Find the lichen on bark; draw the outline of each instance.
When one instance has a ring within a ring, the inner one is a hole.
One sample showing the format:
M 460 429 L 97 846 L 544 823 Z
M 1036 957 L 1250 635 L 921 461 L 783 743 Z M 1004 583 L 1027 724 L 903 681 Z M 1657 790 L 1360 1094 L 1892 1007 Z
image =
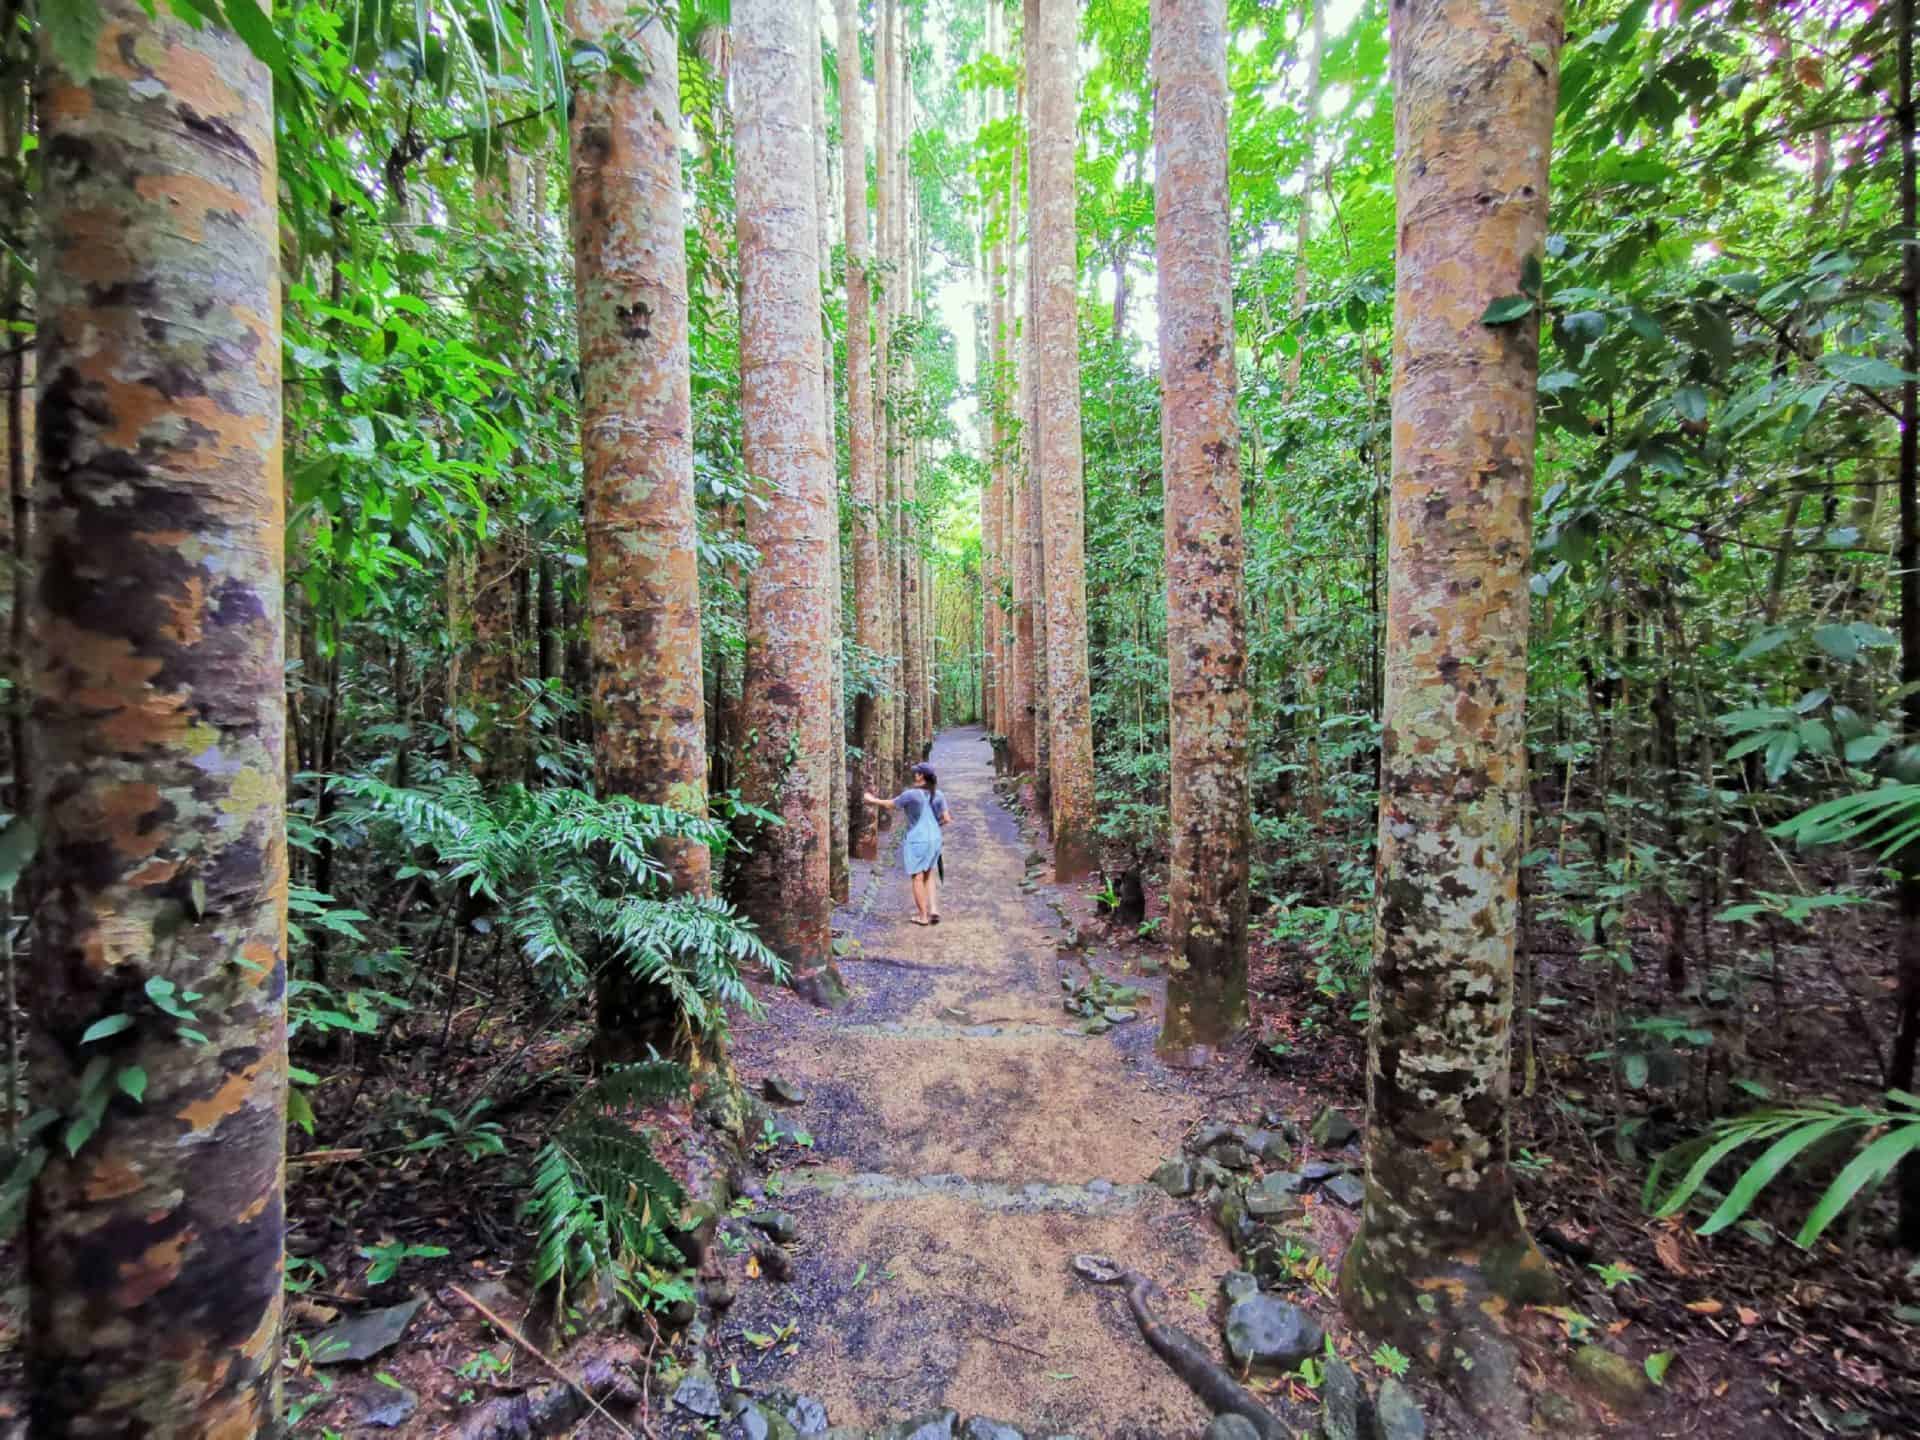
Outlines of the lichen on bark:
M 64 1116 L 29 1202 L 29 1372 L 32 1432 L 52 1436 L 250 1437 L 277 1424 L 284 1223 L 286 905 L 283 542 L 277 188 L 269 73 L 230 31 L 151 14 L 136 0 L 102 0 L 93 77 L 77 79 L 42 36 L 38 471 L 31 683 L 44 834 L 29 998 L 36 1102 Z M 96 1063 L 111 1096 L 92 1135 L 68 1129 Z M 88 1028 L 119 1015 L 132 1025 L 86 1042 Z M 193 1011 L 185 1024 L 155 1004 L 156 992 Z
M 1171 813 L 1170 929 L 1174 953 L 1160 1051 L 1197 1061 L 1245 1027 L 1248 1013 L 1246 987 L 1249 815 L 1243 542 L 1229 234 L 1225 0 L 1154 0 L 1152 9 L 1156 198 L 1170 693 Z
M 1461 1381 L 1471 1403 L 1498 1405 L 1485 1377 L 1494 1367 L 1465 1367 L 1510 1304 L 1553 1295 L 1557 1283 L 1520 1222 L 1508 1163 L 1509 1039 L 1525 763 L 1524 716 L 1538 319 L 1482 324 L 1489 302 L 1516 290 L 1543 245 L 1562 10 L 1555 0 L 1408 0 L 1397 8 L 1392 33 L 1399 227 L 1385 708 L 1369 1073 L 1368 1183 L 1362 1225 L 1343 1264 L 1343 1298 L 1353 1317 Z

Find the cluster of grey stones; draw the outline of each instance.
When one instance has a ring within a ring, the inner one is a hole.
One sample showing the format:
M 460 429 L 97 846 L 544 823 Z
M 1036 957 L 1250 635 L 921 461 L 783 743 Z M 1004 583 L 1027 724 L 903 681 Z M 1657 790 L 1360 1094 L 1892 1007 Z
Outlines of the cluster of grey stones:
M 1309 1359 L 1323 1366 L 1321 1431 L 1326 1440 L 1424 1440 L 1427 1422 L 1416 1399 L 1396 1378 L 1386 1377 L 1373 1397 L 1345 1361 L 1327 1354 L 1325 1331 L 1308 1311 L 1273 1292 L 1295 1286 L 1314 1252 L 1304 1233 L 1287 1228 L 1306 1216 L 1303 1198 L 1311 1192 L 1350 1211 L 1361 1208 L 1366 1188 L 1352 1159 L 1299 1159 L 1297 1152 L 1310 1141 L 1319 1151 L 1339 1154 L 1358 1144 L 1359 1130 L 1347 1116 L 1329 1105 L 1318 1113 L 1304 1134 L 1289 1117 L 1264 1114 L 1258 1126 L 1216 1122 L 1201 1126 L 1186 1144 L 1185 1153 L 1160 1165 L 1150 1181 L 1176 1198 L 1195 1197 L 1209 1210 L 1239 1257 L 1241 1267 L 1223 1278 L 1225 1348 L 1232 1366 L 1241 1373 L 1275 1377 L 1296 1373 Z M 1253 1425 L 1239 1416 L 1221 1415 L 1207 1429 L 1204 1440 L 1258 1440 Z

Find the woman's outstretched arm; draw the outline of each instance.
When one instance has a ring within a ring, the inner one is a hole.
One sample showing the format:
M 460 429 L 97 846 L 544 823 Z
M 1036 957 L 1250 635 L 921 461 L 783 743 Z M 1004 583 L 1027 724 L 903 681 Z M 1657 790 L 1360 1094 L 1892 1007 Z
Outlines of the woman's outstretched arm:
M 870 793 L 863 793 L 864 802 L 869 805 L 881 808 L 895 808 L 895 801 L 878 797 Z

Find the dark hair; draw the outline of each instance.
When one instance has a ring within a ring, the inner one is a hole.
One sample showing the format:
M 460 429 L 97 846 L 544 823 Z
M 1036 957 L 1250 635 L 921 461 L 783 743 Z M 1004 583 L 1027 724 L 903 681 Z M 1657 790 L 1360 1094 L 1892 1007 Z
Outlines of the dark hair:
M 937 789 L 937 777 L 934 770 L 929 764 L 922 762 L 914 765 L 911 772 L 916 776 L 924 778 L 927 782 L 927 787 L 930 791 Z

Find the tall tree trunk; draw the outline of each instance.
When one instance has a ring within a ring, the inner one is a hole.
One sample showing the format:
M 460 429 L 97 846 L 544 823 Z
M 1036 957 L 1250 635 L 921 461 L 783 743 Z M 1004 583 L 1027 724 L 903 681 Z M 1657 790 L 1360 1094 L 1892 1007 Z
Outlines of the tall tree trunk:
M 1010 763 L 1015 774 L 1039 775 L 1037 708 L 1040 690 L 1036 647 L 1041 634 L 1031 519 L 1032 476 L 1029 463 L 1033 442 L 1029 401 L 1031 385 L 1031 318 L 1024 276 L 1030 265 L 1023 266 L 1018 240 L 1025 193 L 1025 169 L 1017 159 L 1008 179 L 1004 351 L 1009 363 L 1010 441 L 1003 461 L 1007 477 L 1007 536 L 1014 574 L 1013 663 L 1008 695 Z M 1024 131 L 1027 107 L 1027 86 L 1024 65 L 1016 100 L 1016 121 Z
M 1897 560 L 1899 566 L 1902 646 L 1903 720 L 1908 743 L 1920 742 L 1920 386 L 1911 377 L 1902 384 L 1899 469 L 1900 533 Z M 1900 206 L 1905 243 L 1901 292 L 1905 369 L 1910 376 L 1920 371 L 1920 227 L 1916 214 L 1916 108 L 1913 55 L 1916 23 L 1914 0 L 1897 0 L 1897 130 L 1901 151 Z M 1920 847 L 1910 846 L 1902 856 L 1899 1015 L 1888 1079 L 1889 1088 L 1913 1091 L 1916 1077 L 1916 1054 L 1920 1052 Z M 1920 1248 L 1920 1153 L 1908 1153 L 1899 1170 L 1899 1239 L 1907 1248 Z
M 1245 1026 L 1247 1019 L 1247 926 L 1250 829 L 1243 547 L 1228 200 L 1225 0 L 1154 0 L 1151 23 L 1155 112 L 1156 235 L 1158 264 L 1170 700 L 1172 846 L 1169 919 L 1174 953 L 1160 1051 L 1198 1061 Z
M 27 301 L 21 266 L 7 263 L 0 281 L 0 324 L 7 327 L 0 369 L 1 488 L 0 514 L 0 646 L 4 646 L 5 674 L 12 685 L 4 725 L 9 783 L 7 805 L 16 816 L 33 813 L 26 731 L 31 700 L 26 688 L 25 620 L 30 611 L 26 583 L 31 545 L 30 498 L 36 437 L 33 397 L 35 375 L 32 349 L 18 349 L 12 326 L 26 317 Z M 23 146 L 31 121 L 34 39 L 32 29 L 22 22 L 30 0 L 4 0 L 0 5 L 0 67 L 6 91 L 0 94 L 0 236 L 8 246 L 25 247 L 31 218 L 31 180 Z M 11 1010 L 4 1018 L 9 1038 L 14 1035 Z M 11 914 L 0 910 L 0 924 L 11 925 Z M 16 1117 L 7 1109 L 8 1135 Z
M 794 989 L 822 1004 L 844 996 L 831 950 L 829 715 L 832 669 L 829 639 L 832 469 L 823 420 L 820 301 L 808 65 L 818 65 L 817 29 L 807 13 L 783 0 L 736 0 L 736 196 L 741 275 L 741 356 L 744 457 L 748 474 L 768 487 L 764 504 L 749 511 L 748 534 L 761 558 L 749 595 L 745 711 L 757 734 L 744 757 L 747 800 L 783 820 L 756 838 L 744 903 L 768 944 L 791 967 Z
M 874 77 L 875 112 L 874 274 L 878 284 L 873 303 L 874 342 L 873 377 L 876 449 L 876 501 L 879 519 L 879 586 L 873 602 L 878 607 L 882 693 L 875 698 L 878 715 L 875 759 L 869 773 L 879 793 L 889 793 L 898 782 L 899 759 L 902 752 L 898 622 L 899 517 L 897 507 L 892 347 L 896 282 L 891 267 L 893 257 L 891 115 L 892 0 L 875 0 Z M 875 818 L 879 829 L 890 829 L 891 813 L 883 811 Z
M 856 639 L 869 656 L 885 651 L 879 599 L 882 593 L 879 504 L 875 481 L 871 266 L 873 253 L 868 236 L 864 102 L 857 0 L 837 0 L 839 88 L 843 159 L 847 306 L 846 360 L 849 434 L 849 482 L 854 513 L 853 549 Z M 850 797 L 883 787 L 876 763 L 880 738 L 878 697 L 864 693 L 855 700 L 853 745 L 861 754 L 849 785 Z M 877 833 L 871 808 L 860 802 L 852 807 L 849 847 L 854 856 L 870 861 L 877 857 Z
M 1094 823 L 1094 786 L 1084 564 L 1084 499 L 1079 394 L 1075 160 L 1077 127 L 1077 8 L 1072 0 L 1038 0 L 1038 27 L 1029 57 L 1034 116 L 1030 156 L 1033 215 L 1033 272 L 1036 288 L 1038 453 L 1043 499 L 1049 769 L 1055 878 L 1062 883 L 1077 881 L 1098 868 Z
M 518 688 L 524 670 L 514 620 L 516 596 L 522 583 L 522 540 L 511 509 L 514 478 L 510 470 L 488 483 L 486 529 L 471 558 L 471 589 L 466 598 L 467 650 L 462 664 L 463 692 L 460 700 L 477 718 L 469 739 L 481 750 L 480 772 L 493 781 L 519 780 L 525 772 L 524 698 Z M 478 183 L 479 213 L 497 234 L 512 235 L 520 230 L 527 186 L 526 158 L 497 139 Z M 497 353 L 509 365 L 523 341 L 523 299 L 503 274 L 488 267 L 477 278 L 473 298 L 484 353 Z
M 537 578 L 538 676 L 543 684 L 559 677 L 560 614 L 556 589 L 555 565 L 551 555 L 543 555 L 539 560 Z
M 1040 461 L 1040 423 L 1038 373 L 1037 271 L 1030 240 L 1025 283 L 1026 316 L 1023 321 L 1022 423 L 1026 440 L 1021 457 L 1025 476 L 1024 539 L 1030 555 L 1033 677 L 1031 687 L 1033 721 L 1034 785 L 1035 802 L 1040 821 L 1050 834 L 1053 820 L 1051 755 L 1052 733 L 1049 720 L 1048 651 L 1048 595 L 1045 541 L 1045 493 Z
M 576 93 L 572 123 L 572 205 L 581 368 L 587 577 L 595 716 L 594 755 L 599 790 L 704 816 L 708 805 L 692 432 L 687 285 L 679 141 L 679 71 L 675 38 L 656 20 L 638 32 L 647 75 L 639 84 L 610 71 Z M 660 988 L 639 983 L 617 959 L 607 958 L 598 989 L 598 1047 L 604 1056 L 621 1058 L 684 1047 L 683 1020 Z M 708 847 L 683 841 L 662 843 L 661 856 L 677 892 L 703 895 L 711 884 Z M 625 24 L 625 0 L 569 0 L 568 21 L 577 40 L 596 45 Z
M 1028 220 L 1027 263 L 1023 272 L 1022 366 L 1020 398 L 1023 433 L 1024 502 L 1023 535 L 1030 556 L 1032 623 L 1033 786 L 1036 811 L 1044 829 L 1050 833 L 1052 824 L 1048 671 L 1047 662 L 1048 619 L 1044 537 L 1045 495 L 1040 460 L 1040 415 L 1038 405 L 1039 334 L 1038 305 L 1039 254 L 1035 241 L 1037 211 L 1033 181 L 1033 144 L 1040 0 L 1025 0 L 1023 20 L 1023 70 L 1026 98 L 1025 123 L 1028 142 L 1021 176 Z
M 1528 262 L 1542 255 L 1562 20 L 1560 0 L 1404 0 L 1391 31 L 1399 225 L 1385 702 L 1364 1216 L 1341 1273 L 1344 1304 L 1354 1319 L 1459 1377 L 1453 1357 L 1464 1353 L 1469 1404 L 1498 1407 L 1501 1365 L 1476 1361 L 1503 1301 L 1544 1300 L 1558 1285 L 1520 1221 L 1508 1161 L 1510 1024 L 1525 773 L 1524 714 L 1538 347 L 1537 315 L 1494 327 L 1480 318 L 1495 298 L 1521 290 Z
M 1005 739 L 1002 749 L 1007 771 L 1018 773 L 1013 736 L 1016 723 L 1017 619 L 1018 573 L 1017 548 L 1011 520 L 1016 479 L 1008 458 L 1015 443 L 1011 391 L 1012 320 L 1010 280 L 1013 252 L 1010 237 L 1013 215 L 1010 195 L 1005 199 L 1003 234 L 998 248 L 993 331 L 995 425 L 995 462 L 997 473 L 995 524 L 998 539 L 997 592 L 990 618 L 996 629 L 999 662 L 995 728 Z
M 997 712 L 1000 682 L 1000 665 L 995 607 L 996 579 L 1000 562 L 1001 539 L 998 532 L 1000 421 L 998 403 L 998 332 L 997 243 L 987 238 L 992 222 L 992 196 L 983 196 L 983 213 L 978 240 L 977 257 L 987 300 L 976 316 L 976 386 L 982 405 L 987 481 L 981 492 L 981 685 L 979 701 L 982 722 L 990 737 L 1000 735 Z M 984 53 L 997 55 L 999 11 L 997 5 L 987 5 Z M 982 96 L 982 128 L 998 123 L 999 88 L 995 85 Z
M 830 701 L 830 892 L 837 903 L 849 898 L 849 828 L 842 605 L 843 580 L 833 372 L 833 346 L 825 299 L 831 288 L 833 209 L 829 172 L 823 48 L 816 22 L 811 67 L 816 215 L 822 330 L 822 407 L 830 475 L 828 529 L 831 546 L 829 569 L 832 678 Z
M 1291 405 L 1299 386 L 1305 349 L 1298 329 L 1308 301 L 1310 272 L 1308 261 L 1308 246 L 1312 230 L 1312 199 L 1317 166 L 1316 139 L 1320 123 L 1321 69 L 1325 47 L 1324 0 L 1308 0 L 1312 49 L 1307 60 L 1306 105 L 1303 120 L 1306 137 L 1306 152 L 1302 165 L 1293 290 L 1289 317 L 1296 346 L 1288 363 L 1283 402 Z
M 897 622 L 900 644 L 901 770 L 920 760 L 920 738 L 923 725 L 918 680 L 920 658 L 917 613 L 917 559 L 921 539 L 910 508 L 914 502 L 911 336 L 909 332 L 913 305 L 906 141 L 908 133 L 907 43 L 905 6 L 898 0 L 891 0 L 889 11 L 892 30 L 888 70 L 891 173 L 889 228 L 892 241 L 890 291 L 895 336 L 893 461 L 899 511 Z
M 32 987 L 36 1103 L 62 1114 L 29 1206 L 31 1431 L 68 1437 L 256 1435 L 277 1429 L 284 1224 L 286 893 L 279 240 L 272 100 L 268 70 L 231 31 L 152 15 L 136 0 L 101 0 L 95 77 L 83 83 L 43 42 L 39 287 L 40 411 L 33 678 L 43 834 Z M 129 1026 L 89 1038 L 89 1030 L 122 1018 Z M 157 997 L 196 1016 L 182 1026 Z

